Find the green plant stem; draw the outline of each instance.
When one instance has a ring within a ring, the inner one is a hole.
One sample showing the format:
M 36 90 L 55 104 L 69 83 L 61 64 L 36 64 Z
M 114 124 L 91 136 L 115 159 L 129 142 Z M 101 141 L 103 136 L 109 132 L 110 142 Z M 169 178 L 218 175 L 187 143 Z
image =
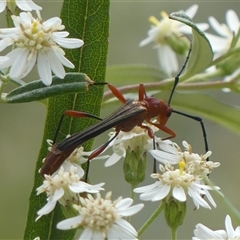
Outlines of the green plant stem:
M 136 187 L 132 186 L 131 191 L 131 195 L 130 196 L 134 201 L 135 196 L 135 192 L 132 190 Z
M 3 92 L 6 86 L 9 81 L 9 77 L 7 76 L 1 75 L 0 73 L 0 99 L 3 100 L 2 95 Z
M 174 228 L 174 230 L 172 227 L 171 232 L 171 238 L 172 240 L 176 240 L 177 238 L 177 229 Z
M 232 81 L 226 82 L 219 80 L 221 81 L 207 82 L 187 83 L 180 83 L 177 87 L 178 90 L 187 91 L 195 90 L 216 89 L 228 88 L 233 89 L 234 82 Z M 168 79 L 161 82 L 148 83 L 144 84 L 145 90 L 148 91 L 153 91 L 157 89 L 161 89 L 161 91 L 168 90 L 170 90 L 172 86 L 172 79 Z M 120 87 L 118 89 L 122 94 L 127 93 L 130 91 L 137 92 L 139 88 L 139 84 L 133 84 L 135 85 L 131 85 Z M 112 98 L 112 92 L 107 90 L 104 94 L 104 101 L 106 101 L 111 98 Z M 157 87 L 162 87 L 160 88 Z
M 142 235 L 143 233 L 152 223 L 158 216 L 162 211 L 164 208 L 164 204 L 161 203 L 161 204 L 150 217 L 144 224 L 140 229 L 138 232 L 138 237 Z

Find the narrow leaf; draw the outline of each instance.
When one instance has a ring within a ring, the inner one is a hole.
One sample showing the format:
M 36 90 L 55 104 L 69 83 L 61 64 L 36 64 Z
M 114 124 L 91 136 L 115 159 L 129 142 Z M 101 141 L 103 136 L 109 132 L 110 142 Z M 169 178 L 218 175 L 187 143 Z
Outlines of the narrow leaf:
M 183 23 L 191 27 L 192 29 L 192 50 L 189 61 L 188 62 L 185 73 L 181 76 L 181 81 L 182 81 L 200 72 L 205 70 L 210 64 L 211 63 L 213 58 L 213 54 L 211 46 L 209 41 L 203 32 L 198 28 L 196 24 L 193 23 L 191 18 L 190 18 L 185 14 L 181 12 L 176 12 L 170 14 L 169 18 Z
M 89 0 L 64 0 L 61 17 L 66 28 L 65 30 L 69 32 L 69 37 L 82 39 L 84 42 L 84 47 L 77 49 L 65 50 L 66 56 L 75 66 L 74 72 L 85 72 L 89 77 L 95 81 L 104 81 L 106 64 L 108 42 L 109 8 L 109 0 L 99 0 L 95 1 Z M 38 222 L 35 222 L 36 214 L 39 209 L 46 204 L 46 194 L 41 194 L 36 197 L 36 188 L 42 184 L 42 180 L 38 171 L 42 164 L 42 159 L 47 155 L 47 148 L 46 139 L 53 139 L 60 117 L 64 110 L 71 109 L 88 112 L 99 116 L 101 102 L 102 102 L 103 86 L 97 86 L 89 89 L 89 91 L 79 94 L 65 94 L 58 97 L 53 97 L 49 99 L 47 115 L 42 144 L 37 162 L 35 174 L 35 180 L 32 192 L 30 198 L 30 204 L 26 229 L 24 239 L 33 239 L 38 236 L 42 239 L 46 240 L 51 239 L 72 239 L 75 233 L 74 230 L 68 231 L 56 230 L 56 224 L 65 218 L 63 215 L 60 207 L 55 208 L 52 213 L 42 217 Z M 67 116 L 62 123 L 58 141 L 66 137 L 67 134 L 72 134 L 92 124 L 94 121 L 87 119 L 73 119 Z M 90 148 L 91 144 L 89 142 L 85 147 L 86 151 Z
M 61 79 L 56 76 L 53 77 L 52 85 L 48 86 L 44 85 L 41 80 L 36 80 L 38 81 L 31 82 L 19 87 L 8 93 L 5 99 L 5 103 L 19 103 L 35 101 L 44 99 L 64 94 L 85 92 L 89 85 L 93 83 L 86 74 L 82 73 L 67 73 L 64 79 Z

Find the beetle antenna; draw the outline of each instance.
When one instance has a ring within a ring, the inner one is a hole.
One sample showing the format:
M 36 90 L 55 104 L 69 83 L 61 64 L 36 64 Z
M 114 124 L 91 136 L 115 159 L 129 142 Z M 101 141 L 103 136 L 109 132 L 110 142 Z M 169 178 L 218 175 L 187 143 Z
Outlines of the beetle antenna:
M 185 61 L 180 71 L 175 78 L 173 88 L 172 88 L 170 96 L 168 102 L 169 107 L 171 102 L 174 92 L 175 92 L 175 89 L 179 81 L 180 76 L 185 68 L 187 64 L 190 57 L 190 56 L 192 49 L 192 43 L 190 40 L 190 47 Z

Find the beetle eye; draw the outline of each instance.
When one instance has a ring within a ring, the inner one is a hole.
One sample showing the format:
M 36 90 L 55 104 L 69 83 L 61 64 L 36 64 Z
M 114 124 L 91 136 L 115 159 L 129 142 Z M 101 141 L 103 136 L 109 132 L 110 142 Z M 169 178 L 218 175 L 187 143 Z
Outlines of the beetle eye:
M 169 117 L 171 116 L 172 112 L 167 112 L 166 117 L 170 118 Z

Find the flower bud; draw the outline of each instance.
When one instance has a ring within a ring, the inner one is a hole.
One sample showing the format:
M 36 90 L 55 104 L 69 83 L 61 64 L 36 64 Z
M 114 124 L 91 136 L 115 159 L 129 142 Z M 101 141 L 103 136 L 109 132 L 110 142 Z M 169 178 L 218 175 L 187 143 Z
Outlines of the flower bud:
M 138 145 L 134 150 L 129 148 L 128 148 L 126 152 L 126 156 L 124 162 L 123 167 L 125 178 L 126 181 L 131 184 L 133 188 L 137 186 L 139 184 L 144 181 L 145 177 L 146 163 L 146 150 L 142 151 Z
M 165 206 L 165 218 L 169 227 L 172 229 L 176 229 L 183 224 L 186 212 L 186 202 L 180 202 L 174 199 L 174 198 L 170 198 L 166 201 Z
M 180 55 L 185 55 L 189 50 L 189 41 L 186 37 L 182 36 L 179 37 L 177 34 L 173 33 L 172 32 L 171 36 L 166 38 L 166 44 L 167 44 L 171 47 L 173 51 Z

